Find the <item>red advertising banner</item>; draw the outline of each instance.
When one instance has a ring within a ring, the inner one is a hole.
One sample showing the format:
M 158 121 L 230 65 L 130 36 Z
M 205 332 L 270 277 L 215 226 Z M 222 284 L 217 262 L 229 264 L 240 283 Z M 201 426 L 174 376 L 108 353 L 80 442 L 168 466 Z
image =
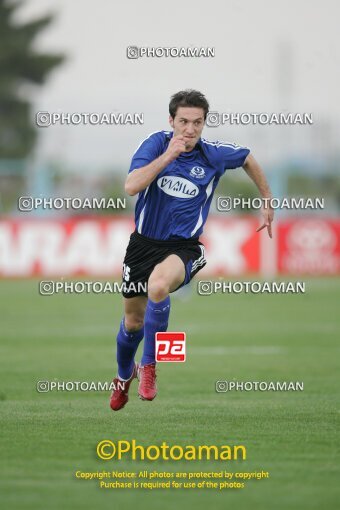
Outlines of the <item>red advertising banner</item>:
M 66 277 L 83 275 L 120 277 L 125 250 L 134 227 L 133 218 L 121 217 L 113 218 L 84 218 L 56 220 L 34 219 L 23 220 L 5 219 L 0 220 L 0 277 L 28 277 L 35 276 Z M 259 223 L 256 218 L 241 218 L 235 217 L 228 219 L 217 216 L 211 216 L 207 223 L 202 241 L 205 245 L 208 264 L 200 274 L 215 276 L 234 276 L 244 274 L 338 274 L 340 270 L 340 221 L 328 219 L 299 219 L 277 220 L 272 241 L 265 232 L 255 233 Z
M 338 274 L 340 270 L 340 220 L 310 219 L 298 219 L 296 220 L 283 221 L 279 224 L 278 233 L 278 254 L 277 269 L 279 273 L 296 274 L 327 275 Z

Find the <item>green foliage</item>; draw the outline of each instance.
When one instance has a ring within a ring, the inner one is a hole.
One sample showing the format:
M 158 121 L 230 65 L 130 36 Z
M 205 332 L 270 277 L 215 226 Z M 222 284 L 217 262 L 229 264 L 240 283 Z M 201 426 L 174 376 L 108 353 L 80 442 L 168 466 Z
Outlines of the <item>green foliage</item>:
M 220 180 L 215 192 L 215 199 L 219 196 L 229 197 L 236 198 L 241 198 L 252 199 L 260 196 L 258 191 L 256 187 L 252 181 L 246 176 L 242 169 L 238 169 L 236 172 L 231 171 L 227 172 Z M 237 214 L 249 214 L 251 211 L 251 209 L 247 209 L 237 208 Z
M 37 35 L 52 22 L 53 16 L 45 16 L 25 24 L 15 24 L 12 18 L 15 11 L 20 5 L 19 3 L 10 3 L 6 0 L 0 0 L 0 72 L 1 76 L 0 89 L 0 158 L 23 158 L 29 155 L 34 146 L 37 132 L 31 123 L 31 118 L 29 98 L 23 98 L 23 86 L 28 84 L 33 85 L 42 85 L 51 71 L 63 62 L 64 56 L 58 55 L 39 53 L 33 48 L 33 43 Z

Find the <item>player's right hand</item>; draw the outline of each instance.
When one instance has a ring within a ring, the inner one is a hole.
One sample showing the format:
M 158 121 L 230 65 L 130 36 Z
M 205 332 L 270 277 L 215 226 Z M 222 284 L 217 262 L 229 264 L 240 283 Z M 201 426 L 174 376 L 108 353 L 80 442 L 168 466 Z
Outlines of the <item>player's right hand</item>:
M 171 140 L 167 149 L 166 153 L 171 159 L 172 160 L 176 159 L 182 152 L 185 152 L 186 148 L 184 137 L 181 135 L 176 135 L 178 136 L 173 136 Z

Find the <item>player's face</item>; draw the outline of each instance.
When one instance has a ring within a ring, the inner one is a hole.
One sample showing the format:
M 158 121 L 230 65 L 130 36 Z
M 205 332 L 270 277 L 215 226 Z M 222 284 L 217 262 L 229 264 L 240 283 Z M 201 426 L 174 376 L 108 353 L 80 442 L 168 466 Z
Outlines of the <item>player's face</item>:
M 204 111 L 202 108 L 188 107 L 178 107 L 175 117 L 173 119 L 170 115 L 169 121 L 172 128 L 174 132 L 174 136 L 181 135 L 185 138 L 186 150 L 187 152 L 192 150 L 195 146 L 201 135 L 204 125 Z

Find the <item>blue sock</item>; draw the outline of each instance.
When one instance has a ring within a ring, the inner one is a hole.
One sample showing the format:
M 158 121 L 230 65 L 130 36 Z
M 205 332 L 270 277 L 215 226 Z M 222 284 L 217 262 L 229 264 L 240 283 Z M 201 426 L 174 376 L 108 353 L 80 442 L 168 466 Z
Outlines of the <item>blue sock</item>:
M 170 311 L 170 299 L 169 295 L 166 299 L 158 303 L 153 302 L 149 298 L 147 305 L 145 316 L 145 335 L 143 355 L 141 362 L 142 366 L 155 363 L 155 332 L 163 332 L 167 330 Z
M 126 380 L 130 378 L 133 372 L 135 360 L 134 359 L 139 344 L 143 338 L 144 334 L 144 327 L 138 331 L 134 332 L 128 332 L 125 327 L 124 317 L 121 322 L 119 331 L 117 337 L 117 351 L 118 373 L 119 378 Z

